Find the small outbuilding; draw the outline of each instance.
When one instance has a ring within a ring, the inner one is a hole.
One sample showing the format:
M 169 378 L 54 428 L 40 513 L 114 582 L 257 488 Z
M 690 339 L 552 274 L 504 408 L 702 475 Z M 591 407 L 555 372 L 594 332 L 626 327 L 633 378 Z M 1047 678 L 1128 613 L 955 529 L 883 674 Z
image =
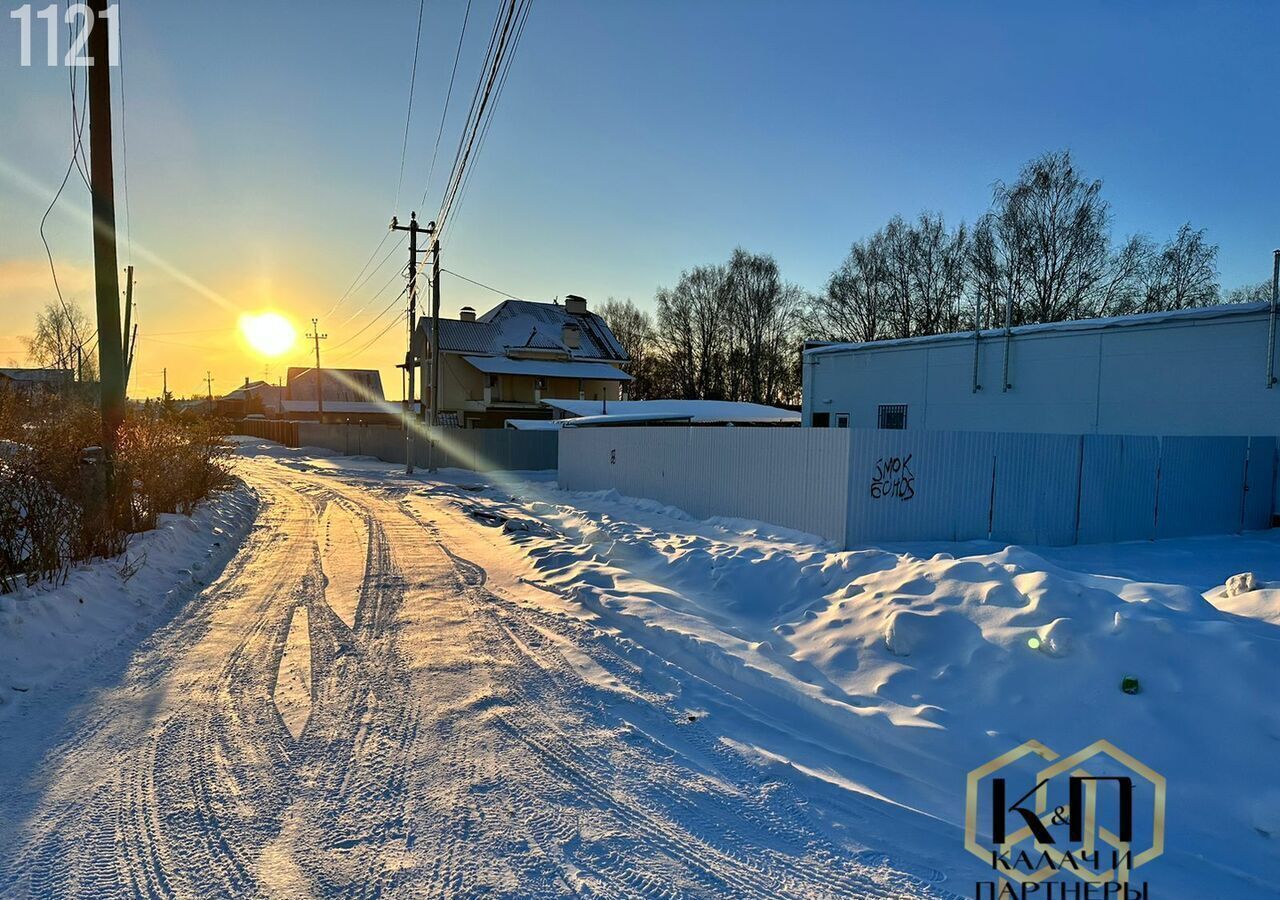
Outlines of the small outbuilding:
M 1276 381 L 1276 311 L 1271 303 L 1252 303 L 882 341 L 811 346 L 803 354 L 803 421 L 811 426 L 918 430 L 1171 435 L 1280 435 L 1280 387 Z

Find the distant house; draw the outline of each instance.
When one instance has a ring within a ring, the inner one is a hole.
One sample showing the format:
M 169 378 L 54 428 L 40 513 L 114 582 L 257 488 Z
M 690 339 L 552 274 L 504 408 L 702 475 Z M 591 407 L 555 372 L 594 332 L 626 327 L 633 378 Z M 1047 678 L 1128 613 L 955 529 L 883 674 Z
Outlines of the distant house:
M 372 424 L 392 424 L 400 422 L 402 417 L 402 404 L 385 401 L 380 375 L 377 370 L 292 367 L 287 371 L 287 380 L 280 406 L 281 416 L 296 420 L 319 420 L 323 411 L 323 421 L 344 422 L 360 422 Z
M 262 415 L 273 418 L 280 416 L 285 391 L 284 387 L 259 380 L 251 382 L 247 377 L 243 386 L 232 391 L 217 400 L 216 404 L 218 416 L 237 417 L 248 415 Z
M 601 317 L 587 310 L 587 300 L 570 294 L 563 305 L 508 299 L 479 317 L 467 306 L 457 319 L 440 320 L 441 389 L 440 406 L 441 420 L 465 427 L 502 427 L 508 418 L 551 419 L 551 410 L 542 403 L 548 399 L 616 401 L 622 397 L 622 386 L 632 379 L 623 369 L 630 359 Z M 420 318 L 414 346 L 421 358 L 422 397 L 430 406 L 431 319 Z
M 28 394 L 44 391 L 51 392 L 74 382 L 74 372 L 69 369 L 43 368 L 0 368 L 0 390 L 7 390 Z
M 508 419 L 507 427 L 520 430 L 529 430 L 564 427 L 589 427 L 657 425 L 734 426 L 758 427 L 799 426 L 802 422 L 798 411 L 747 402 L 670 399 L 610 402 L 550 399 L 541 402 L 552 411 L 552 420 Z

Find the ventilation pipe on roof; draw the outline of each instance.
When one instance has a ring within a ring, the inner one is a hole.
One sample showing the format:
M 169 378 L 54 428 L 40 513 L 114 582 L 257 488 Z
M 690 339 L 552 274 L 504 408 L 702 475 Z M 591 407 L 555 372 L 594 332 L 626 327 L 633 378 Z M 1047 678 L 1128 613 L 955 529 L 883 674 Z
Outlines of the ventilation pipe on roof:
M 460 309 L 460 320 L 464 322 L 476 322 L 476 313 L 473 307 L 467 306 Z
M 572 350 L 581 348 L 581 332 L 578 326 L 573 324 L 565 324 L 562 329 L 562 343 L 568 348 Z
M 579 296 L 570 294 L 565 297 L 564 307 L 567 313 L 574 315 L 585 315 L 587 311 L 587 300 Z

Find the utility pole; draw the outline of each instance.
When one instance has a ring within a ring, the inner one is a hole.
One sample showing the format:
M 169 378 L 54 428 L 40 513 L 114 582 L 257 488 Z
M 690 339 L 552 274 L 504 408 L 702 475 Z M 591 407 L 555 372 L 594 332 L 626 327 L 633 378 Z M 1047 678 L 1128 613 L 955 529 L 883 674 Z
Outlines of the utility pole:
M 207 401 L 212 404 L 213 399 L 212 396 L 212 383 L 211 372 L 207 370 L 206 376 L 207 394 Z
M 405 360 L 407 387 L 405 397 L 403 424 L 406 444 L 406 474 L 414 474 L 416 436 L 415 432 L 416 418 L 412 410 L 415 401 L 414 356 L 414 344 L 416 321 L 418 261 L 418 235 L 423 232 L 434 234 L 434 222 L 423 229 L 418 223 L 415 212 L 411 212 L 411 220 L 408 226 L 401 226 L 394 216 L 390 226 L 392 230 L 409 231 L 408 306 L 408 349 Z
M 318 421 L 323 423 L 323 384 L 322 371 L 320 365 L 320 341 L 328 338 L 328 336 L 319 332 L 317 319 L 313 318 L 313 331 L 306 336 L 314 341 L 315 355 L 315 373 L 317 400 Z
M 439 336 L 440 314 L 440 248 L 438 239 L 433 234 L 432 249 L 432 286 L 431 373 L 432 378 L 431 393 L 432 400 L 429 425 L 434 429 L 438 426 L 440 407 L 441 374 Z
M 169 400 L 169 393 L 167 387 L 167 366 L 162 369 L 163 386 L 162 391 L 162 404 L 167 404 Z
M 107 13 L 109 0 L 90 0 L 91 23 L 100 25 L 88 31 L 88 54 L 91 59 L 88 72 L 88 101 L 95 285 L 103 445 L 109 498 L 114 499 L 113 465 L 119 429 L 124 417 L 124 374 L 114 200 L 109 38 L 108 30 L 115 23 Z
M 126 269 L 125 300 L 124 324 L 122 334 L 123 381 L 122 386 L 123 396 L 127 397 L 128 386 L 130 379 L 134 351 L 136 350 L 137 324 L 132 322 L 135 310 L 133 298 L 134 275 L 134 267 L 130 264 Z

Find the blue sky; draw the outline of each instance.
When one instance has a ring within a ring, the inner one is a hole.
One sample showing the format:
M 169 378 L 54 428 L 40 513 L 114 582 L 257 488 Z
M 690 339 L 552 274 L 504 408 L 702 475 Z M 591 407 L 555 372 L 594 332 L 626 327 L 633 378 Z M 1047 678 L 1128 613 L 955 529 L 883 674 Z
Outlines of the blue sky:
M 983 3 L 582 2 L 536 0 L 509 83 L 444 251 L 444 266 L 523 297 L 629 297 L 643 305 L 688 266 L 725 259 L 735 245 L 775 254 L 786 277 L 816 291 L 851 243 L 895 214 L 937 209 L 952 221 L 975 219 L 987 207 L 992 183 L 1042 151 L 1070 147 L 1084 172 L 1103 179 L 1118 235 L 1140 230 L 1161 239 L 1189 220 L 1219 244 L 1223 286 L 1264 280 L 1279 239 L 1275 91 L 1280 79 L 1280 6 L 1266 3 Z M 410 0 L 361 3 L 221 2 L 198 18 L 195 5 L 164 0 L 122 0 L 131 228 L 144 337 L 134 393 L 157 393 L 163 365 L 179 393 L 195 392 L 208 368 L 221 389 L 264 370 L 235 338 L 236 309 L 280 308 L 302 324 L 329 310 L 378 242 L 393 211 L 418 4 Z M 35 309 L 52 296 L 36 227 L 67 162 L 70 111 L 66 69 L 17 67 L 17 22 L 0 17 L 0 363 L 17 357 Z M 433 185 L 424 184 L 465 2 L 427 0 L 407 169 L 397 211 L 405 219 L 427 188 L 426 219 L 438 203 L 496 2 L 476 0 Z M 398 396 L 402 329 L 352 356 L 391 316 L 339 347 L 395 294 L 370 297 L 393 273 L 394 262 L 323 321 L 335 362 L 381 367 L 390 396 Z M 47 230 L 70 295 L 92 305 L 86 191 L 72 180 Z M 467 303 L 483 310 L 500 298 L 446 275 L 443 287 L 446 314 Z

